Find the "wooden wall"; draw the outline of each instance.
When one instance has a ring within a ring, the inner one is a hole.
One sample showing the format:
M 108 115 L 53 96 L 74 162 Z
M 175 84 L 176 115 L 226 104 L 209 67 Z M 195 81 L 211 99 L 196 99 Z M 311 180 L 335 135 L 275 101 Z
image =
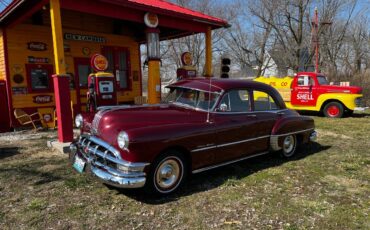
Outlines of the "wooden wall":
M 70 46 L 70 52 L 65 52 L 67 72 L 75 74 L 74 58 L 89 58 L 95 53 L 101 53 L 102 46 L 109 46 L 124 47 L 129 49 L 130 55 L 131 73 L 129 74 L 132 87 L 132 91 L 120 91 L 117 96 L 120 103 L 127 102 L 132 102 L 136 96 L 140 96 L 141 92 L 140 61 L 139 45 L 130 34 L 130 31 L 123 32 L 124 35 L 119 35 L 113 34 L 113 20 L 111 19 L 68 11 L 62 11 L 63 25 L 63 33 L 69 33 L 104 37 L 107 43 L 102 43 L 65 40 L 65 45 Z M 22 74 L 26 79 L 26 66 L 29 56 L 44 58 L 48 58 L 50 64 L 54 64 L 52 37 L 51 33 L 49 16 L 45 13 L 43 25 L 33 25 L 30 18 L 24 23 L 7 30 L 8 44 L 8 52 L 10 71 L 11 87 L 27 87 L 27 80 L 19 84 L 15 83 L 12 78 L 15 74 Z M 34 94 L 29 93 L 25 94 L 13 95 L 13 104 L 14 108 L 34 107 L 40 107 L 40 104 L 34 104 L 32 96 L 41 94 L 44 95 L 53 95 L 53 93 L 38 93 Z M 27 48 L 27 42 L 42 42 L 47 44 L 47 51 L 32 51 Z M 3 73 L 4 66 L 2 66 L 4 53 L 0 42 L 0 77 L 5 76 L 5 72 Z M 71 90 L 71 95 L 74 103 L 76 103 L 76 90 Z M 139 73 L 139 80 L 133 81 L 134 72 Z M 82 51 L 85 47 L 89 49 L 91 54 L 87 54 Z M 54 103 L 42 104 L 43 107 L 54 106 Z M 86 91 L 80 91 L 83 96 Z M 81 98 L 83 103 L 85 102 L 84 98 Z M 124 26 L 120 29 L 124 30 Z

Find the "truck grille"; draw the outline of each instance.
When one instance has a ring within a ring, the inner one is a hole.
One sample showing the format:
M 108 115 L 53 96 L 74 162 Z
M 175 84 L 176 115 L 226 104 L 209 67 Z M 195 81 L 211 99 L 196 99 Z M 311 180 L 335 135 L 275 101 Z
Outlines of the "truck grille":
M 357 107 L 364 107 L 363 100 L 362 102 L 362 97 L 359 97 L 355 99 L 355 103 Z

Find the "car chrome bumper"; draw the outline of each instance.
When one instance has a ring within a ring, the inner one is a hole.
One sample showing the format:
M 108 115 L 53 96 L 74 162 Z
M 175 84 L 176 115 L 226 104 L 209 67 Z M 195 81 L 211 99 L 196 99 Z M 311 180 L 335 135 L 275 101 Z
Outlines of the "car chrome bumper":
M 356 107 L 355 106 L 354 111 L 364 111 L 370 107 Z
M 105 152 L 103 153 L 97 150 L 97 147 L 91 147 L 91 145 L 98 144 L 99 148 L 102 144 L 107 146 L 107 144 L 103 142 L 95 137 L 96 138 L 90 138 L 88 142 L 94 142 L 94 144 L 81 143 L 81 141 L 74 142 L 70 146 L 70 153 L 73 160 L 77 156 L 86 163 L 84 170 L 88 172 L 93 176 L 104 183 L 115 187 L 122 188 L 139 188 L 144 186 L 146 181 L 146 175 L 144 171 L 145 166 L 150 164 L 144 163 L 134 163 L 126 161 L 122 159 L 113 158 L 110 156 L 105 156 L 108 154 Z M 124 172 L 117 169 L 117 165 L 119 165 L 126 170 Z M 111 164 L 106 164 L 107 161 Z
M 310 139 L 311 142 L 313 142 L 317 140 L 318 133 L 315 131 L 313 131 L 310 135 L 309 139 Z

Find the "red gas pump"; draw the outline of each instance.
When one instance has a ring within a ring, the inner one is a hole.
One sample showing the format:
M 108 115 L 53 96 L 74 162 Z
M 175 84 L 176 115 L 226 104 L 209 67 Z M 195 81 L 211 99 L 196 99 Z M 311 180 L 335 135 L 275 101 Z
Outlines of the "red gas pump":
M 93 73 L 88 76 L 88 84 L 89 88 L 87 94 L 87 112 L 92 112 L 96 111 L 97 107 L 102 106 L 106 106 L 117 105 L 116 81 L 112 73 L 102 72 L 108 68 L 108 63 L 107 59 L 103 56 L 99 54 L 95 54 L 91 60 L 91 65 L 93 69 L 97 71 L 97 73 Z
M 190 78 L 195 78 L 196 76 L 196 70 L 195 66 L 192 65 L 193 57 L 192 59 L 192 54 L 189 52 L 184 52 L 181 56 L 181 60 L 183 65 L 182 67 L 177 69 L 177 80 L 185 79 Z

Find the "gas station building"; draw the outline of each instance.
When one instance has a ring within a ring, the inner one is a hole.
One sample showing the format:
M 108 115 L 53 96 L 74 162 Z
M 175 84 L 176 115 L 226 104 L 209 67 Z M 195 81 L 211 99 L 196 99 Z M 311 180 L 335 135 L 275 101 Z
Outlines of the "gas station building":
M 160 66 L 159 41 L 163 40 L 172 39 L 199 33 L 205 33 L 206 55 L 205 76 L 212 76 L 212 62 L 211 31 L 228 25 L 226 21 L 161 0 L 13 0 L 0 14 L 0 132 L 7 131 L 19 125 L 13 114 L 14 109 L 21 109 L 28 113 L 40 112 L 44 126 L 52 127 L 55 109 L 57 113 L 59 141 L 64 142 L 71 141 L 72 125 L 72 109 L 74 115 L 86 109 L 86 94 L 88 89 L 87 76 L 93 71 L 90 64 L 92 56 L 98 53 L 104 55 L 108 61 L 108 67 L 106 72 L 112 73 L 116 81 L 115 89 L 118 104 L 132 104 L 135 98 L 142 95 L 142 67 L 140 49 L 140 44 L 147 44 L 148 50 L 148 103 L 153 104 L 160 102 Z

